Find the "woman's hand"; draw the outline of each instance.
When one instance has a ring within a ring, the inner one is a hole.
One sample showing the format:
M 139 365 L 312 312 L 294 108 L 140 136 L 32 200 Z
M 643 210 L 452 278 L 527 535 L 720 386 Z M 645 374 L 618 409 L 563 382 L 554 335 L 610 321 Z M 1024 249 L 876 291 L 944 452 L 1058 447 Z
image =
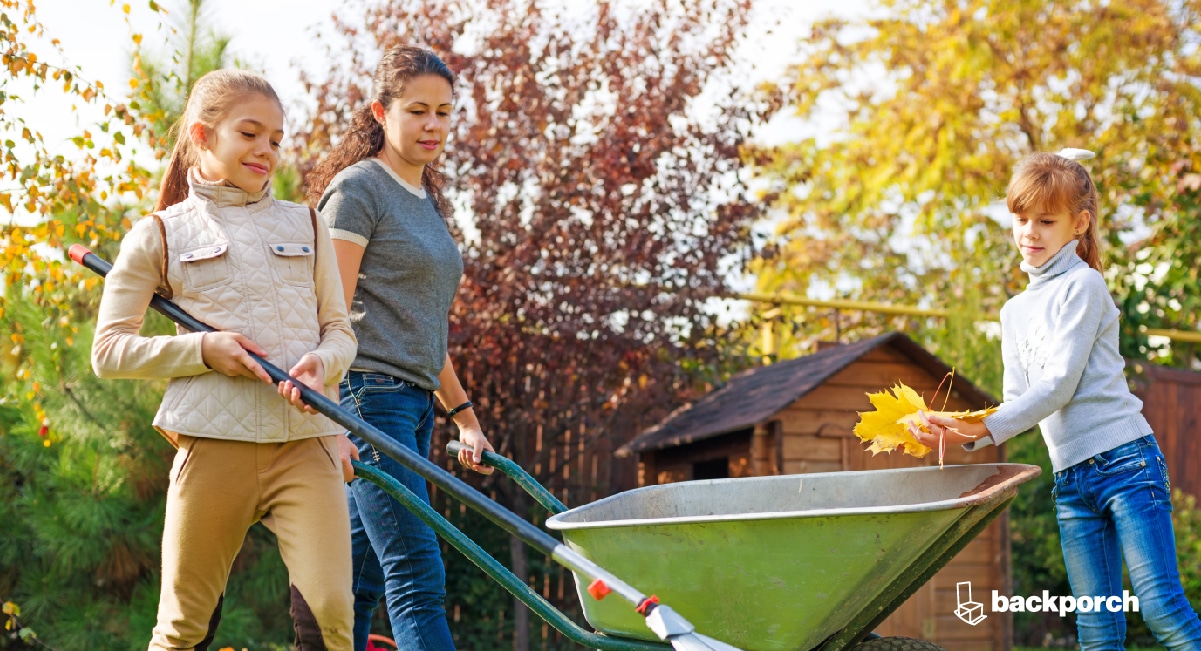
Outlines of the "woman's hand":
M 929 431 L 925 431 L 912 423 L 908 425 L 908 431 L 923 445 L 936 449 L 946 445 L 960 445 L 985 438 L 990 435 L 988 428 L 981 422 L 969 422 L 919 411 L 917 417 L 923 423 Z
M 339 457 L 345 482 L 350 483 L 354 478 L 354 469 L 351 464 L 351 460 L 359 460 L 360 456 L 358 450 L 346 435 L 337 435 L 337 441 Z
M 288 374 L 312 390 L 323 393 L 324 373 L 323 361 L 314 354 L 310 353 L 303 356 Z M 302 401 L 300 389 L 290 381 L 281 382 L 278 386 L 279 394 L 306 413 L 313 414 L 318 412 Z
M 495 468 L 481 464 L 483 451 L 495 451 L 486 437 L 478 427 L 465 427 L 460 429 L 460 441 L 471 449 L 461 450 L 458 456 L 459 463 L 472 470 L 485 475 L 491 474 Z
M 209 332 L 204 334 L 201 340 L 202 359 L 208 367 L 224 375 L 232 377 L 242 376 L 260 379 L 269 384 L 273 381 L 263 368 L 247 352 L 263 357 L 267 355 L 266 351 L 249 339 L 241 334 L 229 332 Z

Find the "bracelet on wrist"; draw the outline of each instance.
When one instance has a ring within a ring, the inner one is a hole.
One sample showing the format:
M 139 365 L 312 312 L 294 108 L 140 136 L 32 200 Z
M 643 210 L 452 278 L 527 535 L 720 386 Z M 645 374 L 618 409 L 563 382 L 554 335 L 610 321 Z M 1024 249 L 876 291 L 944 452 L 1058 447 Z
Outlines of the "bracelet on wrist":
M 473 403 L 469 400 L 454 408 L 447 411 L 447 415 L 448 419 L 453 419 L 455 415 L 465 410 L 473 407 Z

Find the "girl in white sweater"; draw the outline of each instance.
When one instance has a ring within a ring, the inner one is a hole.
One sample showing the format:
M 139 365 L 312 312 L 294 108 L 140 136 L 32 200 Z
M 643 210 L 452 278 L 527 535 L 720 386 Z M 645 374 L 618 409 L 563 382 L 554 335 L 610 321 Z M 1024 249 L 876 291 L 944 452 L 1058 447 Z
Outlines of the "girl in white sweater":
M 1141 614 L 1161 645 L 1171 649 L 1201 649 L 1201 621 L 1185 597 L 1177 567 L 1167 466 L 1136 397 L 1129 392 L 1118 346 L 1119 314 L 1100 272 L 1097 193 L 1089 174 L 1075 158 L 1092 158 L 1091 151 L 1067 150 L 1059 154 L 1037 153 L 1019 162 L 1008 188 L 1007 204 L 1013 216 L 1013 236 L 1031 281 L 1024 292 L 1010 300 L 1001 311 L 1005 402 L 981 423 L 971 423 L 930 415 L 926 419 L 929 432 L 911 429 L 920 442 L 929 446 L 961 443 L 970 449 L 1004 441 L 1039 424 L 1055 471 L 1054 496 L 1064 558 L 1077 607 L 1078 639 L 1082 649 L 1123 649 L 1125 637 L 1122 568 L 1125 561 Z

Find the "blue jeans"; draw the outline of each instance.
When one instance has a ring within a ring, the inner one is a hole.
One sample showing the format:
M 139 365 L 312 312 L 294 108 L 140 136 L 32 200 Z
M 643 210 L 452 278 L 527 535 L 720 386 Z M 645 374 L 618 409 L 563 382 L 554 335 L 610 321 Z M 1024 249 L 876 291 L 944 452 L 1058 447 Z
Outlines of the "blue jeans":
M 372 614 L 381 597 L 385 597 L 393 635 L 400 649 L 426 651 L 454 650 L 445 612 L 445 573 L 436 533 L 374 483 L 357 478 L 347 489 L 351 521 L 353 588 L 355 601 L 354 648 L 359 651 L 366 649 Z M 350 371 L 340 386 L 341 404 L 394 440 L 428 458 L 434 422 L 433 393 L 391 376 L 377 373 Z M 350 435 L 360 454 L 360 461 L 389 473 L 419 497 L 429 502 L 426 480 L 356 436 Z
M 1201 650 L 1201 621 L 1185 597 L 1178 570 L 1171 511 L 1169 482 L 1165 460 L 1154 438 L 1148 435 L 1055 473 L 1054 496 L 1064 558 L 1073 595 L 1078 598 L 1085 596 L 1123 596 L 1122 565 L 1125 560 L 1134 594 L 1138 597 L 1140 614 L 1161 645 L 1170 649 Z M 1077 613 L 1078 636 L 1082 651 L 1123 649 L 1126 635 L 1124 614 L 1103 609 Z

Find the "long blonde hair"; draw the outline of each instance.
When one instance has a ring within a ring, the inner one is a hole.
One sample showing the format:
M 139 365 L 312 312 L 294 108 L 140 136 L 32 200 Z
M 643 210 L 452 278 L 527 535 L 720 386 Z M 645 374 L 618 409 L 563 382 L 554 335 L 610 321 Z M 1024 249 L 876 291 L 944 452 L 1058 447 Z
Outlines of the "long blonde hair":
M 1025 157 L 1016 165 L 1007 190 L 1007 205 L 1010 212 L 1015 214 L 1036 210 L 1056 213 L 1065 211 L 1074 216 L 1084 211 L 1089 212 L 1089 222 L 1085 232 L 1077 237 L 1078 243 L 1076 253 L 1092 268 L 1102 271 L 1098 230 L 1098 197 L 1096 187 L 1087 171 L 1079 162 L 1051 153 L 1035 153 Z
M 160 185 L 160 194 L 155 210 L 159 211 L 184 200 L 188 193 L 187 173 L 190 168 L 199 164 L 199 153 L 190 136 L 191 126 L 198 123 L 213 128 L 228 112 L 235 102 L 251 94 L 258 94 L 275 101 L 283 112 L 283 107 L 276 92 L 266 79 L 256 73 L 235 69 L 222 69 L 209 72 L 196 81 L 190 93 L 183 113 L 171 129 L 176 139 L 169 162 Z

